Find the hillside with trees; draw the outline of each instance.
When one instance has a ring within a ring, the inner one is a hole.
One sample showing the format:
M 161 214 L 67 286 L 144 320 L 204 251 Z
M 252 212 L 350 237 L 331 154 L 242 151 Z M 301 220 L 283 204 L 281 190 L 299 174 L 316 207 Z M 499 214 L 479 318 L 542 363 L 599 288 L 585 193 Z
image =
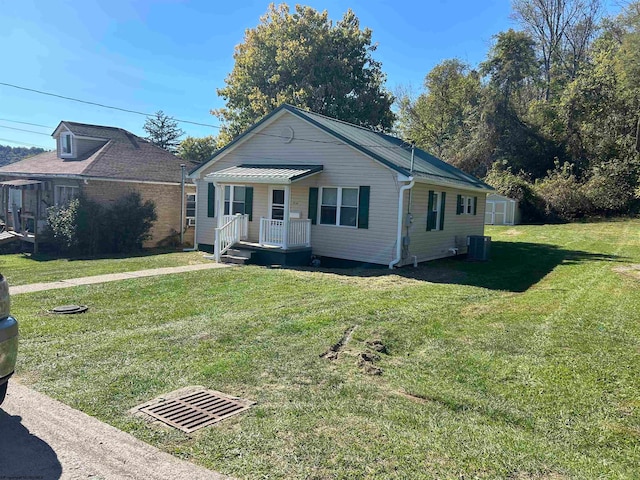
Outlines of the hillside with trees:
M 0 145 L 0 166 L 7 165 L 18 161 L 24 158 L 42 153 L 46 151 L 45 149 L 34 147 L 26 148 L 28 147 L 14 147 L 6 145 Z
M 638 211 L 640 167 L 640 1 L 630 2 L 616 17 L 602 18 L 601 0 L 514 0 L 511 8 L 519 28 L 497 33 L 485 61 L 475 67 L 457 59 L 444 60 L 426 75 L 423 92 L 418 95 L 401 95 L 398 100 L 399 112 L 398 130 L 401 135 L 464 170 L 484 178 L 501 192 L 522 201 L 526 220 L 571 219 L 588 215 L 623 214 Z

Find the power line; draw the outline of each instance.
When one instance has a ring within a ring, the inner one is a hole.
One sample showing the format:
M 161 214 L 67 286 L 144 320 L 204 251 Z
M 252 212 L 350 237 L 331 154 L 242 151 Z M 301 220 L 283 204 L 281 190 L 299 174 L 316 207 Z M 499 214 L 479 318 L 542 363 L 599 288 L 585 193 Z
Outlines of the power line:
M 155 115 L 142 112 L 108 105 L 99 103 L 61 95 L 49 92 L 29 88 L 3 82 L 0 82 L 1 85 L 22 90 L 63 99 L 80 103 L 87 104 L 120 111 L 144 116 L 147 117 L 151 117 Z M 217 125 L 208 124 L 173 118 L 176 122 L 201 126 L 216 128 L 222 128 Z
M 8 126 L 0 125 L 0 128 L 3 128 L 18 131 L 26 132 L 45 136 L 50 137 L 50 134 L 39 132 L 32 130 L 24 129 L 13 127 Z
M 51 150 L 51 148 L 40 145 L 38 145 L 30 143 L 18 141 L 10 139 L 0 138 L 0 141 L 8 142 L 23 145 L 35 147 L 42 148 L 46 150 Z
M 151 117 L 155 114 L 151 114 L 89 101 L 34 89 L 8 83 L 0 82 L 0 85 L 40 94 L 85 104 L 92 105 L 124 112 L 140 115 L 147 117 Z M 220 129 L 222 127 L 218 125 L 208 124 L 179 119 L 171 117 L 177 122 Z M 325 141 L 301 138 L 294 138 L 298 140 L 314 143 L 341 145 L 347 145 L 343 142 L 337 141 Z M 362 147 L 394 149 L 398 148 L 404 150 L 404 146 L 397 146 L 393 145 L 389 146 L 377 145 L 358 145 Z M 250 132 L 255 135 L 260 135 L 278 138 L 288 138 L 290 137 L 257 132 Z M 52 128 L 41 125 L 30 124 L 36 126 L 41 126 L 45 128 Z M 25 122 L 15 122 L 18 123 L 27 123 Z M 41 133 L 39 132 L 30 132 L 33 133 Z M 6 120 L 11 122 L 13 120 Z
M 20 121 L 8 119 L 0 118 L 0 121 L 3 121 L 13 123 L 28 125 L 34 126 L 51 129 L 56 128 L 54 127 L 49 126 L 33 123 Z

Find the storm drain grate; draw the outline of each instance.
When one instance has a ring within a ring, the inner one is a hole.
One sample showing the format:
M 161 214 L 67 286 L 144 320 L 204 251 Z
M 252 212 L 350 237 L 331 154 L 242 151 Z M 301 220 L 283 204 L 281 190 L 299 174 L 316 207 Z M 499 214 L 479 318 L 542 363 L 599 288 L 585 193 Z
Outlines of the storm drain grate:
M 249 409 L 255 403 L 245 400 L 231 397 L 209 390 L 200 390 L 175 398 L 168 399 L 149 405 L 143 406 L 139 410 L 164 423 L 188 433 L 215 423 Z

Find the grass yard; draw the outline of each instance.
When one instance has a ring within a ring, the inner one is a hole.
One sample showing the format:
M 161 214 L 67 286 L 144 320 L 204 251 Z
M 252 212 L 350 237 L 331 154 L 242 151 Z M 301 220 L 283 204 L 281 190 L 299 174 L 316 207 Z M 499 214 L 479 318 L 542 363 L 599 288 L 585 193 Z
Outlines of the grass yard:
M 619 272 L 614 269 L 640 263 L 640 220 L 549 226 L 523 226 L 488 229 L 494 240 L 489 264 L 447 260 L 398 271 L 328 272 L 250 267 L 196 272 L 15 296 L 12 308 L 22 327 L 19 380 L 180 457 L 240 478 L 469 478 L 548 479 L 638 478 L 640 459 L 640 283 L 632 271 Z M 189 435 L 148 424 L 126 411 L 156 396 L 187 385 L 201 385 L 259 402 L 247 413 Z M 372 364 L 357 365 L 370 340 L 381 340 L 387 349 L 372 366 L 383 369 L 382 375 L 371 375 Z M 46 310 L 69 302 L 90 305 L 89 313 L 73 316 L 52 316 Z M 353 325 L 353 336 L 335 360 L 319 357 Z
M 8 282 L 12 286 L 105 274 L 157 268 L 178 266 L 209 262 L 210 260 L 203 259 L 203 252 L 166 252 L 151 250 L 134 256 L 85 259 L 68 259 L 43 255 L 21 254 L 0 254 L 0 272 L 6 277 Z

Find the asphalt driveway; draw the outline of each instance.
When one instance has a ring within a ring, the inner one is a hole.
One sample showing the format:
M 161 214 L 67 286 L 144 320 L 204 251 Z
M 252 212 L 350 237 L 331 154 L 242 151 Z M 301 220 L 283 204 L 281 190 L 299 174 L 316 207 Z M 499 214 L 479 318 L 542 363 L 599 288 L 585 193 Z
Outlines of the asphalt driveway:
M 228 478 L 172 456 L 98 420 L 11 380 L 5 402 L 0 409 L 0 479 L 25 478 L 42 480 L 57 479 L 124 479 L 143 480 L 186 479 L 219 480 Z

